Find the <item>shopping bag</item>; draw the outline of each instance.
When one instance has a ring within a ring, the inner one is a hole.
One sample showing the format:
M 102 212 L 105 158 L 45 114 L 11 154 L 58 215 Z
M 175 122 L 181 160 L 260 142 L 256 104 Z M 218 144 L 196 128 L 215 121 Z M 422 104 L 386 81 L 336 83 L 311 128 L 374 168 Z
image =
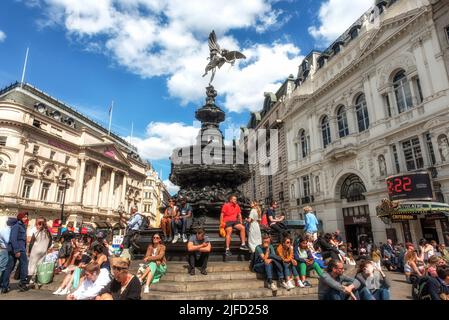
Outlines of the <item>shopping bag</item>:
M 46 263 L 42 263 L 38 264 L 37 269 L 37 282 L 41 284 L 47 284 L 53 281 L 54 269 L 55 263 L 53 262 L 48 262 Z

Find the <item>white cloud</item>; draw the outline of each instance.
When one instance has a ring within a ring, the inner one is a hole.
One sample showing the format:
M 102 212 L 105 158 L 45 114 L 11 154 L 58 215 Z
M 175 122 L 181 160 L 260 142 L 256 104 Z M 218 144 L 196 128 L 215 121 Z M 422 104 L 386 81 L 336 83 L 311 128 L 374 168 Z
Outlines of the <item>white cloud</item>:
M 182 147 L 191 145 L 194 143 L 199 131 L 199 127 L 195 125 L 189 126 L 182 123 L 174 123 L 152 122 L 147 126 L 146 136 L 142 138 L 137 137 L 133 137 L 131 143 L 137 147 L 140 155 L 149 160 L 160 160 L 169 158 L 173 150 L 178 147 Z M 123 139 L 129 140 L 130 136 Z
M 180 189 L 181 188 L 175 185 L 169 180 L 167 179 L 168 180 L 164 180 L 163 182 L 167 188 L 168 192 L 172 195 L 177 194 Z
M 253 29 L 260 33 L 277 27 L 288 21 L 289 17 L 284 11 L 274 9 L 272 4 L 278 0 L 216 0 L 212 1 L 194 0 L 77 0 L 41 0 L 49 21 L 41 26 L 56 24 L 63 25 L 67 30 L 68 34 L 91 50 L 97 50 L 111 56 L 118 64 L 143 77 L 164 76 L 167 80 L 167 85 L 170 96 L 181 99 L 181 103 L 196 102 L 204 97 L 204 88 L 208 82 L 208 78 L 201 78 L 209 55 L 207 41 L 207 36 L 212 29 L 216 30 L 221 47 L 233 50 L 240 48 L 248 55 L 248 60 L 235 66 L 231 71 L 227 64 L 217 75 L 215 84 L 220 95 L 225 97 L 225 107 L 231 111 L 255 110 L 261 108 L 264 90 L 275 91 L 290 73 L 295 73 L 300 61 L 298 48 L 288 43 L 254 44 L 245 48 L 234 38 L 226 34 L 233 30 Z
M 360 16 L 374 5 L 374 0 L 359 0 L 355 1 L 341 0 L 328 0 L 321 5 L 319 12 L 319 26 L 313 26 L 309 27 L 309 33 L 323 45 L 327 45 L 334 41 L 350 27 Z
M 3 42 L 6 38 L 6 34 L 2 31 L 0 29 L 0 42 Z

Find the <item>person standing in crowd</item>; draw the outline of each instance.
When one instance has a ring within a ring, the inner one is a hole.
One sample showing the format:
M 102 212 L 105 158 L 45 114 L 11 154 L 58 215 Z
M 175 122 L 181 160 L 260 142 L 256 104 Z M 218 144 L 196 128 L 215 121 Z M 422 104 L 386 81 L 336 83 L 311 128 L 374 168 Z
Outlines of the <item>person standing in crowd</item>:
M 201 274 L 207 275 L 207 266 L 209 257 L 212 247 L 208 236 L 205 235 L 204 229 L 197 229 L 196 234 L 192 235 L 189 240 L 187 245 L 188 257 L 188 262 L 189 266 L 188 271 L 190 275 L 195 275 L 195 268 L 199 266 Z
M 301 287 L 305 287 L 300 285 L 300 281 L 299 276 L 297 269 L 298 262 L 294 258 L 294 250 L 292 244 L 291 238 L 285 237 L 280 245 L 279 243 L 276 251 L 277 255 L 281 258 L 283 266 L 283 271 L 285 278 L 285 282 L 286 286 L 285 288 L 289 290 L 295 288 L 296 286 Z M 293 278 L 296 280 L 294 284 Z
M 184 197 L 180 197 L 180 201 L 179 216 L 182 222 L 182 228 L 181 230 L 182 240 L 185 244 L 188 240 L 187 237 L 187 233 L 186 233 L 188 228 L 191 223 L 193 216 L 192 208 L 191 207 L 189 203 L 188 205 L 186 198 Z
M 100 268 L 100 266 L 94 262 L 90 262 L 84 269 L 84 279 L 83 281 L 75 292 L 67 295 L 67 300 L 91 300 L 95 299 L 98 294 L 111 282 L 112 278 L 110 272 L 105 268 Z
M 271 238 L 269 234 L 264 234 L 262 238 L 262 244 L 257 246 L 255 254 L 255 262 L 253 267 L 253 271 L 257 273 L 265 275 L 266 279 L 266 286 L 273 291 L 277 291 L 277 286 L 275 282 L 273 282 L 273 273 L 276 272 L 284 288 L 288 287 L 284 280 L 284 276 L 282 263 L 281 259 L 277 256 L 274 248 L 271 243 Z
M 3 285 L 3 276 L 8 266 L 9 259 L 8 246 L 10 239 L 11 229 L 13 225 L 17 223 L 17 218 L 8 218 L 5 226 L 0 229 L 0 288 L 2 293 L 7 293 L 9 289 L 7 287 L 4 291 Z
M 323 273 L 319 280 L 318 293 L 319 300 L 345 300 L 349 298 L 349 297 L 353 300 L 357 300 L 357 291 L 360 286 L 360 282 L 356 279 L 351 278 L 344 275 L 344 265 L 340 260 L 336 259 L 332 259 L 328 264 L 327 271 Z
M 300 277 L 297 286 L 302 287 L 311 287 L 311 285 L 306 279 L 306 275 L 308 270 L 315 270 L 319 277 L 321 277 L 323 273 L 322 269 L 319 265 L 315 260 L 313 254 L 310 250 L 308 244 L 307 238 L 300 238 L 296 240 L 294 248 L 294 255 L 295 259 L 298 263 L 296 268 L 298 269 Z
M 9 290 L 9 282 L 10 276 L 18 259 L 19 263 L 20 277 L 19 290 L 22 292 L 29 290 L 28 283 L 28 260 L 26 250 L 26 229 L 28 225 L 28 212 L 20 212 L 17 216 L 17 223 L 12 226 L 10 236 L 8 247 L 9 258 L 8 259 L 8 264 L 3 275 L 2 284 L 2 293 L 7 293 Z
M 259 206 L 257 201 L 252 201 L 251 204 L 251 209 L 248 219 L 247 217 L 247 221 L 249 225 L 248 244 L 251 252 L 254 253 L 257 246 L 261 244 L 262 242 L 261 232 L 259 224 L 259 222 L 261 219 L 261 210 Z
M 70 220 L 65 228 L 62 228 L 61 233 L 62 246 L 59 252 L 58 268 L 57 271 L 61 271 L 67 265 L 67 261 L 70 257 L 74 246 L 73 241 L 75 237 L 74 229 L 72 220 L 71 222 Z
M 111 259 L 111 265 L 113 280 L 100 291 L 95 300 L 141 300 L 141 284 L 137 276 L 134 275 L 129 272 L 130 260 L 126 258 L 120 258 L 116 257 Z
M 145 255 L 144 262 L 148 264 L 147 269 L 139 279 L 142 283 L 146 280 L 144 288 L 144 292 L 145 294 L 149 293 L 150 285 L 159 282 L 160 278 L 167 272 L 167 269 L 165 255 L 166 248 L 161 242 L 161 236 L 157 233 L 152 236 L 152 243 L 148 247 Z
M 304 230 L 306 234 L 306 235 L 310 235 L 312 237 L 313 241 L 317 240 L 318 229 L 319 223 L 316 216 L 315 215 L 311 206 L 307 206 L 302 210 L 304 210 L 305 226 Z
M 361 285 L 359 289 L 360 300 L 390 300 L 390 291 L 391 283 L 382 270 L 375 264 L 373 262 L 364 260 L 360 264 L 355 278 L 359 281 Z
M 48 251 L 52 244 L 52 239 L 51 234 L 48 228 L 46 219 L 43 217 L 41 217 L 36 220 L 36 232 L 32 234 L 31 240 L 29 246 L 29 256 L 28 274 L 31 279 L 30 284 L 34 284 L 37 271 L 37 265 L 41 263 Z
M 270 227 L 270 229 L 276 232 L 277 232 L 281 237 L 286 230 L 287 230 L 283 222 L 285 220 L 285 216 L 277 216 L 276 211 L 277 206 L 277 202 L 273 200 L 270 205 L 270 206 L 267 210 L 267 215 L 268 223 Z
M 135 206 L 134 205 L 131 209 L 131 216 L 127 224 L 127 228 L 123 243 L 125 249 L 129 248 L 131 244 L 131 240 L 138 232 L 143 222 L 143 217 L 138 211 L 137 207 Z
M 161 221 L 161 228 L 163 232 L 164 236 L 164 240 L 167 242 L 171 242 L 173 240 L 172 238 L 174 230 L 172 228 L 172 219 L 178 215 L 178 208 L 175 204 L 175 200 L 170 198 L 169 202 L 169 206 L 165 209 L 164 214 Z
M 240 207 L 237 202 L 237 198 L 235 195 L 231 195 L 228 199 L 228 202 L 223 205 L 221 210 L 220 221 L 220 225 L 224 226 L 226 232 L 226 236 L 225 240 L 226 250 L 225 252 L 226 256 L 231 256 L 230 246 L 232 234 L 234 228 L 240 232 L 240 236 L 241 242 L 240 250 L 250 251 L 246 243 L 245 227 L 244 226 Z

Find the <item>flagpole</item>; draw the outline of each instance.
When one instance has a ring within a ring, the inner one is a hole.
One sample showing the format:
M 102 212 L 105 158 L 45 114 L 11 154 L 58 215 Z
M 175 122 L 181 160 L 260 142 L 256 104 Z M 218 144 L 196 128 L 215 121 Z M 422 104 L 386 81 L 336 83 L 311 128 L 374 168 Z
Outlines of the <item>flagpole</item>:
M 108 135 L 110 135 L 111 131 L 112 115 L 113 111 L 114 101 L 112 101 L 111 104 L 111 106 L 109 114 L 109 124 Z
M 27 64 L 28 57 L 29 51 L 29 47 L 27 47 L 25 60 L 24 63 L 22 75 L 21 82 L 21 87 L 23 87 L 23 84 L 25 76 Z
M 130 144 L 132 144 L 133 132 L 133 123 L 132 121 L 131 133 L 130 140 Z

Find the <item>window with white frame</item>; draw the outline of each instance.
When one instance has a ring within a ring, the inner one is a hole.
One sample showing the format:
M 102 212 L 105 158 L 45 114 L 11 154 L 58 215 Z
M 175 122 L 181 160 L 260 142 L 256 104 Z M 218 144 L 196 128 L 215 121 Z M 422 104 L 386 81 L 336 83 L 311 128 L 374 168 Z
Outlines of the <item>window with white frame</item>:
M 41 193 L 40 200 L 43 201 L 47 201 L 49 191 L 50 187 L 50 183 L 43 183 Z
M 412 108 L 413 106 L 410 84 L 407 78 L 404 70 L 400 70 L 402 71 L 397 72 L 393 80 L 393 85 L 397 104 L 399 113 L 402 113 Z
M 391 147 L 393 158 L 394 163 L 395 167 L 396 173 L 400 173 L 401 169 L 400 170 L 400 165 L 399 158 L 396 146 L 394 145 L 391 146 Z
M 311 192 L 310 191 L 310 179 L 309 175 L 307 175 L 302 177 L 301 176 L 303 192 L 303 196 L 306 197 L 310 196 Z
M 347 136 L 348 134 L 349 136 L 349 130 L 347 116 L 345 105 L 344 107 L 343 105 L 339 107 L 337 111 L 337 120 L 339 137 L 342 138 Z
M 326 116 L 324 116 L 321 121 L 321 129 L 323 144 L 323 148 L 326 148 L 331 142 L 331 133 L 330 129 L 329 118 Z
M 411 171 L 424 168 L 424 164 L 422 152 L 419 139 L 420 138 L 416 137 L 409 140 L 402 142 L 402 146 L 407 170 Z
M 310 137 L 308 136 L 306 136 L 305 130 L 301 130 L 299 136 L 300 139 L 301 153 L 303 159 L 309 155 L 309 143 Z
M 63 202 L 65 195 L 65 186 L 60 186 L 58 187 L 57 196 L 57 201 L 55 202 L 61 203 Z
M 358 128 L 359 132 L 363 132 L 367 130 L 368 129 L 370 124 L 368 110 L 365 95 L 361 94 L 357 97 L 356 101 L 356 105 L 355 107 L 358 126 Z
M 24 182 L 22 193 L 22 198 L 24 198 L 29 199 L 31 194 L 32 184 L 33 186 L 33 180 L 26 179 Z

